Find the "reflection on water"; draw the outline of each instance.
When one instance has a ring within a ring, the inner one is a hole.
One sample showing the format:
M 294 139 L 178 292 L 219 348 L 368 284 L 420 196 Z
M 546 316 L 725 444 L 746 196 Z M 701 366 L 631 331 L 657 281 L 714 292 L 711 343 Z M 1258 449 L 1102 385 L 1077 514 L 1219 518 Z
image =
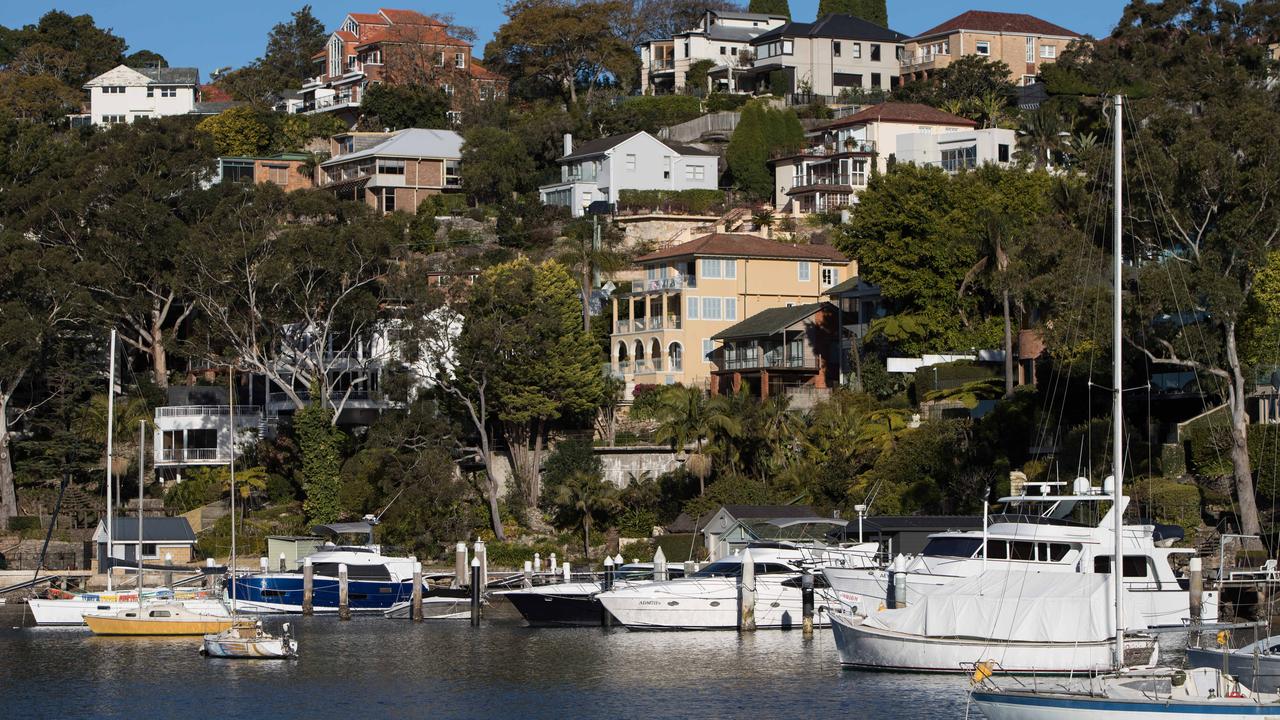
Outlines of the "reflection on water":
M 515 619 L 488 620 L 479 630 L 457 620 L 417 624 L 364 616 L 342 624 L 332 617 L 292 618 L 302 657 L 294 662 L 209 660 L 198 655 L 199 638 L 96 638 L 85 630 L 11 629 L 20 619 L 19 608 L 0 608 L 0 690 L 5 716 L 84 718 L 180 716 L 306 718 L 596 718 L 739 718 L 874 716 L 901 718 L 964 718 L 966 678 L 841 671 L 830 630 L 822 629 L 808 642 L 797 632 L 764 631 L 742 636 L 732 632 L 635 632 L 594 629 L 528 629 Z

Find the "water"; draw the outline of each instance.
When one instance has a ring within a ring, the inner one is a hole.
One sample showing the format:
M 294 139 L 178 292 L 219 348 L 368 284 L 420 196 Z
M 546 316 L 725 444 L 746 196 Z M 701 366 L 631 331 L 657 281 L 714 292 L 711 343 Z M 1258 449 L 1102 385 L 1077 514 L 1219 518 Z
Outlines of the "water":
M 464 621 L 430 621 L 419 624 L 366 616 L 342 623 L 331 617 L 292 618 L 302 657 L 293 661 L 239 661 L 207 659 L 198 654 L 199 638 L 97 638 L 84 629 L 12 628 L 21 621 L 21 605 L 0 608 L 0 717 L 112 718 L 221 717 L 320 718 L 644 718 L 796 718 L 889 717 L 904 720 L 965 717 L 967 678 L 842 671 L 830 629 L 821 628 L 806 642 L 798 631 L 763 631 L 741 636 L 734 632 L 631 632 L 621 629 L 529 629 L 517 617 L 498 612 L 477 630 Z

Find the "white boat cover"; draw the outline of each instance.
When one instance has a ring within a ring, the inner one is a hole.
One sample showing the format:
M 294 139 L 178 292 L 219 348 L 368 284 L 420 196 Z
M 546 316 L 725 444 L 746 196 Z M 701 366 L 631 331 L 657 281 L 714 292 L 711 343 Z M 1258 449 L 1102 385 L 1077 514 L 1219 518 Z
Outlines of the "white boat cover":
M 864 626 L 918 636 L 944 638 L 972 638 L 1025 642 L 1098 642 L 1114 637 L 1111 575 L 1078 573 L 1045 573 L 988 571 L 973 577 L 956 580 L 926 595 L 904 608 L 881 611 L 867 616 Z M 1147 629 L 1147 624 L 1137 611 L 1137 603 L 1127 602 L 1126 606 L 1126 631 Z

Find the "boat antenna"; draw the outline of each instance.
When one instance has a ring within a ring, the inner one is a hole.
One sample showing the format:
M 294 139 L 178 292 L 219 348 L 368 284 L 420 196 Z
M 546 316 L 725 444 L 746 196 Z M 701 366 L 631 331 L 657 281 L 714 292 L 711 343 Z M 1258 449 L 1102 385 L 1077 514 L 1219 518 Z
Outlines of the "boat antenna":
M 402 488 L 373 519 L 371 523 L 375 525 L 379 523 L 382 517 L 403 493 L 408 486 Z
M 1113 410 L 1113 499 L 1114 543 L 1112 574 L 1114 585 L 1115 638 L 1115 664 L 1118 669 L 1124 666 L 1123 563 L 1123 494 L 1122 490 L 1124 462 L 1123 444 L 1122 369 L 1122 230 L 1123 168 L 1123 119 L 1124 97 L 1118 93 L 1113 100 L 1114 106 L 1113 129 L 1114 133 L 1113 202 L 1113 344 L 1112 392 Z

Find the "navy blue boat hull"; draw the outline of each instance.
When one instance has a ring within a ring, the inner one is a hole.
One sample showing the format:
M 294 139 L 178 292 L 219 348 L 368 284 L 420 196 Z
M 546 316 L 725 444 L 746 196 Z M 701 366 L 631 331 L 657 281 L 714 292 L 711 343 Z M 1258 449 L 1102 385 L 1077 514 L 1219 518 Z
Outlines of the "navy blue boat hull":
M 242 577 L 235 580 L 235 592 L 237 601 L 246 611 L 297 613 L 302 612 L 303 590 L 303 578 L 301 574 L 268 574 Z M 397 603 L 412 599 L 413 580 L 393 581 L 348 580 L 348 605 L 353 612 L 367 612 L 384 611 Z M 338 610 L 339 584 L 337 577 L 315 576 L 313 580 L 313 609 L 318 612 L 334 611 Z

